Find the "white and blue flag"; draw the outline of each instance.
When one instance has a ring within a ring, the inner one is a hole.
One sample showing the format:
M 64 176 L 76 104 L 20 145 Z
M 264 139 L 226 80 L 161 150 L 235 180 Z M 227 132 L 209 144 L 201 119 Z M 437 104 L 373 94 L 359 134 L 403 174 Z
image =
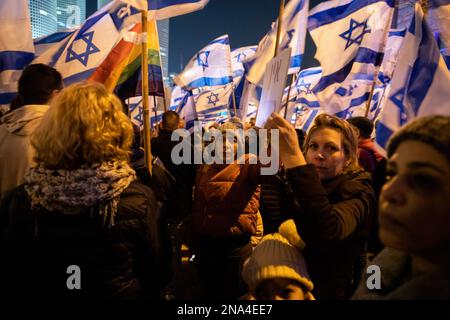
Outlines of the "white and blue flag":
M 419 117 L 436 114 L 443 115 L 450 115 L 450 74 L 441 55 L 436 41 L 431 30 L 424 19 L 420 5 L 416 2 L 415 15 L 408 30 L 399 55 L 399 59 L 383 109 L 376 130 L 376 143 L 384 149 L 390 136 L 401 127 Z
M 143 109 L 142 100 L 143 102 L 142 96 L 137 96 L 127 99 L 127 101 L 129 110 L 130 118 L 133 124 L 140 127 L 141 130 L 144 130 L 144 124 Z M 155 115 L 153 100 L 149 100 L 150 107 L 149 105 L 150 113 L 150 126 L 153 127 L 163 120 L 162 118 L 164 111 L 160 110 L 157 110 Z
M 171 98 L 170 105 L 169 109 L 175 111 L 176 111 L 184 99 L 184 97 L 189 93 L 178 86 L 174 86 L 171 93 Z
M 60 54 L 67 44 L 73 35 L 79 29 L 71 31 L 63 31 L 55 33 L 35 39 L 34 38 L 35 56 L 33 63 L 41 63 L 46 64 L 53 67 L 60 56 Z
M 450 69 L 450 0 L 428 0 L 429 8 L 427 14 L 427 20 L 438 41 L 441 53 L 446 63 L 448 69 Z
M 375 79 L 369 74 L 357 74 L 346 80 L 336 92 L 334 99 L 340 101 L 341 106 L 340 110 L 334 110 L 336 116 L 345 119 L 358 116 L 366 116 L 366 112 L 368 118 L 373 121 L 379 116 L 383 105 L 382 100 L 389 89 L 390 84 L 398 59 L 398 55 L 406 33 L 406 29 L 394 30 L 389 31 L 381 65 L 379 70 L 377 79 Z M 373 92 L 368 111 L 366 111 L 371 92 L 374 85 Z M 348 84 L 348 91 L 343 90 Z M 342 91 L 342 95 L 338 94 Z
M 322 73 L 322 67 L 312 67 L 314 68 L 305 69 L 299 72 L 293 90 L 294 90 L 295 102 L 296 104 L 300 104 L 309 108 L 319 108 L 320 104 L 312 90 L 319 81 L 321 77 Z
M 286 106 L 287 108 L 286 115 L 286 119 L 289 120 L 291 119 L 293 115 L 299 107 L 316 108 L 320 108 L 320 105 L 311 89 L 312 89 L 319 80 L 321 76 L 322 71 L 320 67 L 315 67 L 311 68 L 305 69 L 298 73 L 294 83 L 289 87 L 285 88 L 283 98 L 283 106 L 280 112 L 280 114 L 284 115 Z M 289 101 L 286 100 L 289 94 Z
M 0 92 L 0 105 L 8 105 L 17 93 L 17 83 L 22 71 L 34 58 L 34 51 L 29 13 L 27 0 L 2 0 L 0 3 Z
M 209 0 L 143 0 L 121 0 L 119 1 L 130 5 L 137 10 L 148 10 L 148 15 L 149 19 L 153 19 L 160 20 L 169 18 L 193 12 L 204 8 L 208 4 Z
M 232 68 L 233 76 L 233 81 L 236 86 L 239 84 L 245 73 L 245 67 L 244 63 L 253 57 L 256 51 L 257 46 L 248 46 L 232 50 L 231 55 Z
M 281 37 L 279 47 L 279 53 L 289 47 L 292 49 L 291 58 L 288 74 L 292 74 L 298 72 L 300 68 L 305 45 L 306 29 L 308 16 L 309 0 L 290 0 L 286 5 L 283 12 L 281 30 Z M 267 35 L 259 42 L 255 56 L 251 60 L 247 62 L 249 69 L 247 79 L 254 84 L 258 84 L 262 85 L 264 75 L 267 63 L 274 57 L 277 28 L 278 22 L 273 24 L 271 29 Z
M 316 117 L 321 114 L 325 112 L 324 111 L 319 109 L 312 109 L 305 107 L 300 107 L 300 112 L 298 112 L 296 123 L 296 128 L 300 128 L 301 129 L 307 133 L 312 126 Z
M 255 117 L 257 113 L 257 109 L 258 109 L 262 94 L 262 87 L 254 84 L 250 82 L 244 77 L 244 82 L 242 95 L 238 109 L 238 116 L 242 121 L 246 121 L 247 117 Z
M 218 87 L 211 87 L 201 91 L 196 95 L 194 97 L 196 112 L 199 121 L 214 121 L 218 118 L 222 118 L 230 113 L 228 111 L 230 103 L 230 99 L 232 92 L 232 86 L 233 85 L 229 84 L 224 86 Z
M 316 86 L 312 89 L 321 105 L 327 113 L 334 114 L 347 107 L 350 100 L 365 96 L 370 86 L 376 71 L 381 65 L 389 29 L 391 25 L 395 2 L 394 0 L 370 0 L 364 1 L 352 0 L 335 0 L 321 3 L 311 11 L 308 21 L 308 29 L 317 47 L 315 58 L 320 62 L 322 69 L 322 77 Z
M 66 85 L 86 79 L 92 74 L 108 55 L 117 42 L 122 38 L 121 34 L 116 28 L 110 14 L 106 13 L 94 16 L 85 21 L 79 30 L 72 35 L 65 46 L 58 51 L 55 55 L 57 59 L 54 66 L 62 75 Z
M 231 59 L 231 53 L 228 35 L 224 35 L 214 40 L 192 57 L 182 73 L 174 78 L 174 82 L 179 86 L 186 90 L 191 90 L 195 88 L 217 86 L 225 85 L 233 81 L 233 77 Z

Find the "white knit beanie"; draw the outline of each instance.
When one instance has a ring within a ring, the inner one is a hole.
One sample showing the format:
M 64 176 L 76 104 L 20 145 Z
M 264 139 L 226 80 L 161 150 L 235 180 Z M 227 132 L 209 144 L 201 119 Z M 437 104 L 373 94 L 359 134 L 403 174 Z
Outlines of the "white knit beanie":
M 258 284 L 264 280 L 276 278 L 286 278 L 298 281 L 306 287 L 308 291 L 312 291 L 313 285 L 308 274 L 305 261 L 300 249 L 304 247 L 304 243 L 298 234 L 296 229 L 295 224 L 292 220 L 288 220 L 280 226 L 279 233 L 269 234 L 263 237 L 260 243 L 254 250 L 251 256 L 245 262 L 243 267 L 242 276 L 244 280 L 248 285 L 251 292 L 255 292 Z

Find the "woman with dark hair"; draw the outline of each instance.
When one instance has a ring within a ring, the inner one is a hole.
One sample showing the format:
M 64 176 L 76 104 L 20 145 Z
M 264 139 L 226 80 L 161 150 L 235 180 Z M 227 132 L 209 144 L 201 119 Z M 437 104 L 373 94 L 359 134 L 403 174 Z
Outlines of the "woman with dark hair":
M 357 280 L 360 267 L 355 268 L 360 257 L 364 252 L 371 218 L 375 210 L 375 202 L 370 175 L 359 168 L 357 156 L 357 136 L 352 126 L 343 120 L 324 114 L 318 116 L 308 134 L 302 151 L 299 145 L 296 131 L 287 121 L 277 114 L 272 114 L 265 126 L 270 129 L 279 129 L 280 136 L 279 151 L 281 160 L 285 168 L 288 187 L 297 202 L 296 210 L 290 213 L 296 224 L 300 235 L 306 243 L 304 254 L 310 276 L 315 285 L 313 293 L 317 299 L 344 299 L 350 297 L 354 284 Z
M 136 181 L 135 172 L 129 165 L 130 148 L 132 141 L 132 124 L 123 112 L 120 100 L 100 84 L 79 83 L 63 89 L 51 103 L 50 108 L 33 134 L 31 142 L 36 152 L 36 165 L 25 175 L 25 184 L 18 188 L 5 198 L 0 209 L 0 229 L 3 253 L 1 279 L 3 293 L 9 297 L 70 298 L 113 298 L 118 299 L 157 298 L 161 290 L 170 278 L 171 248 L 165 218 L 161 215 L 153 190 Z M 78 270 L 78 276 L 70 277 L 73 270 Z
M 386 247 L 375 258 L 372 263 L 381 269 L 381 288 L 369 290 L 365 278 L 352 299 L 404 299 L 408 300 L 425 299 L 450 299 L 450 146 L 450 116 L 432 116 L 418 119 L 398 131 L 389 141 L 387 149 L 388 160 L 387 171 L 387 182 L 382 189 L 379 208 L 380 239 Z

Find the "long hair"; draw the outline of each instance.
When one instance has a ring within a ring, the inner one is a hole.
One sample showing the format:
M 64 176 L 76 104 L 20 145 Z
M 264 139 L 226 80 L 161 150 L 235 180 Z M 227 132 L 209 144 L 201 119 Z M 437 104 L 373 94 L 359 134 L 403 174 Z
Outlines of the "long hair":
M 344 167 L 343 173 L 354 171 L 360 169 L 358 158 L 357 149 L 358 141 L 357 137 L 358 137 L 357 133 L 353 126 L 346 121 L 330 115 L 325 114 L 321 114 L 315 118 L 313 125 L 309 131 L 304 143 L 304 153 L 306 154 L 309 148 L 309 143 L 312 136 L 315 132 L 319 130 L 324 128 L 328 128 L 337 131 L 341 133 L 344 150 L 346 157 L 349 162 L 348 166 Z
M 85 164 L 101 163 L 108 161 L 124 160 L 128 161 L 133 134 L 131 122 L 123 112 L 121 102 L 115 95 L 108 92 L 104 86 L 98 83 L 91 83 L 81 82 L 70 86 L 62 90 L 51 103 L 50 107 L 32 136 L 31 142 L 36 151 L 35 161 L 49 169 L 61 169 L 74 170 Z

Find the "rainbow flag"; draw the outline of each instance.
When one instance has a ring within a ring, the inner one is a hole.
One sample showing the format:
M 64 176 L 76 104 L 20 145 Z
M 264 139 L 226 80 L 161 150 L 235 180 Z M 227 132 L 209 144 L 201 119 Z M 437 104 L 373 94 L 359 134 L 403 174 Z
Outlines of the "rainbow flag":
M 89 79 L 95 81 L 103 83 L 112 93 L 115 89 L 121 98 L 125 99 L 132 96 L 137 96 L 141 95 L 141 45 L 142 27 L 140 23 L 135 25 L 125 33 L 121 41 L 115 46 L 107 57 L 95 71 Z M 159 51 L 159 43 L 156 23 L 156 19 L 148 22 L 147 39 L 148 46 L 149 86 L 149 95 L 160 96 L 164 96 L 164 89 L 161 65 Z

